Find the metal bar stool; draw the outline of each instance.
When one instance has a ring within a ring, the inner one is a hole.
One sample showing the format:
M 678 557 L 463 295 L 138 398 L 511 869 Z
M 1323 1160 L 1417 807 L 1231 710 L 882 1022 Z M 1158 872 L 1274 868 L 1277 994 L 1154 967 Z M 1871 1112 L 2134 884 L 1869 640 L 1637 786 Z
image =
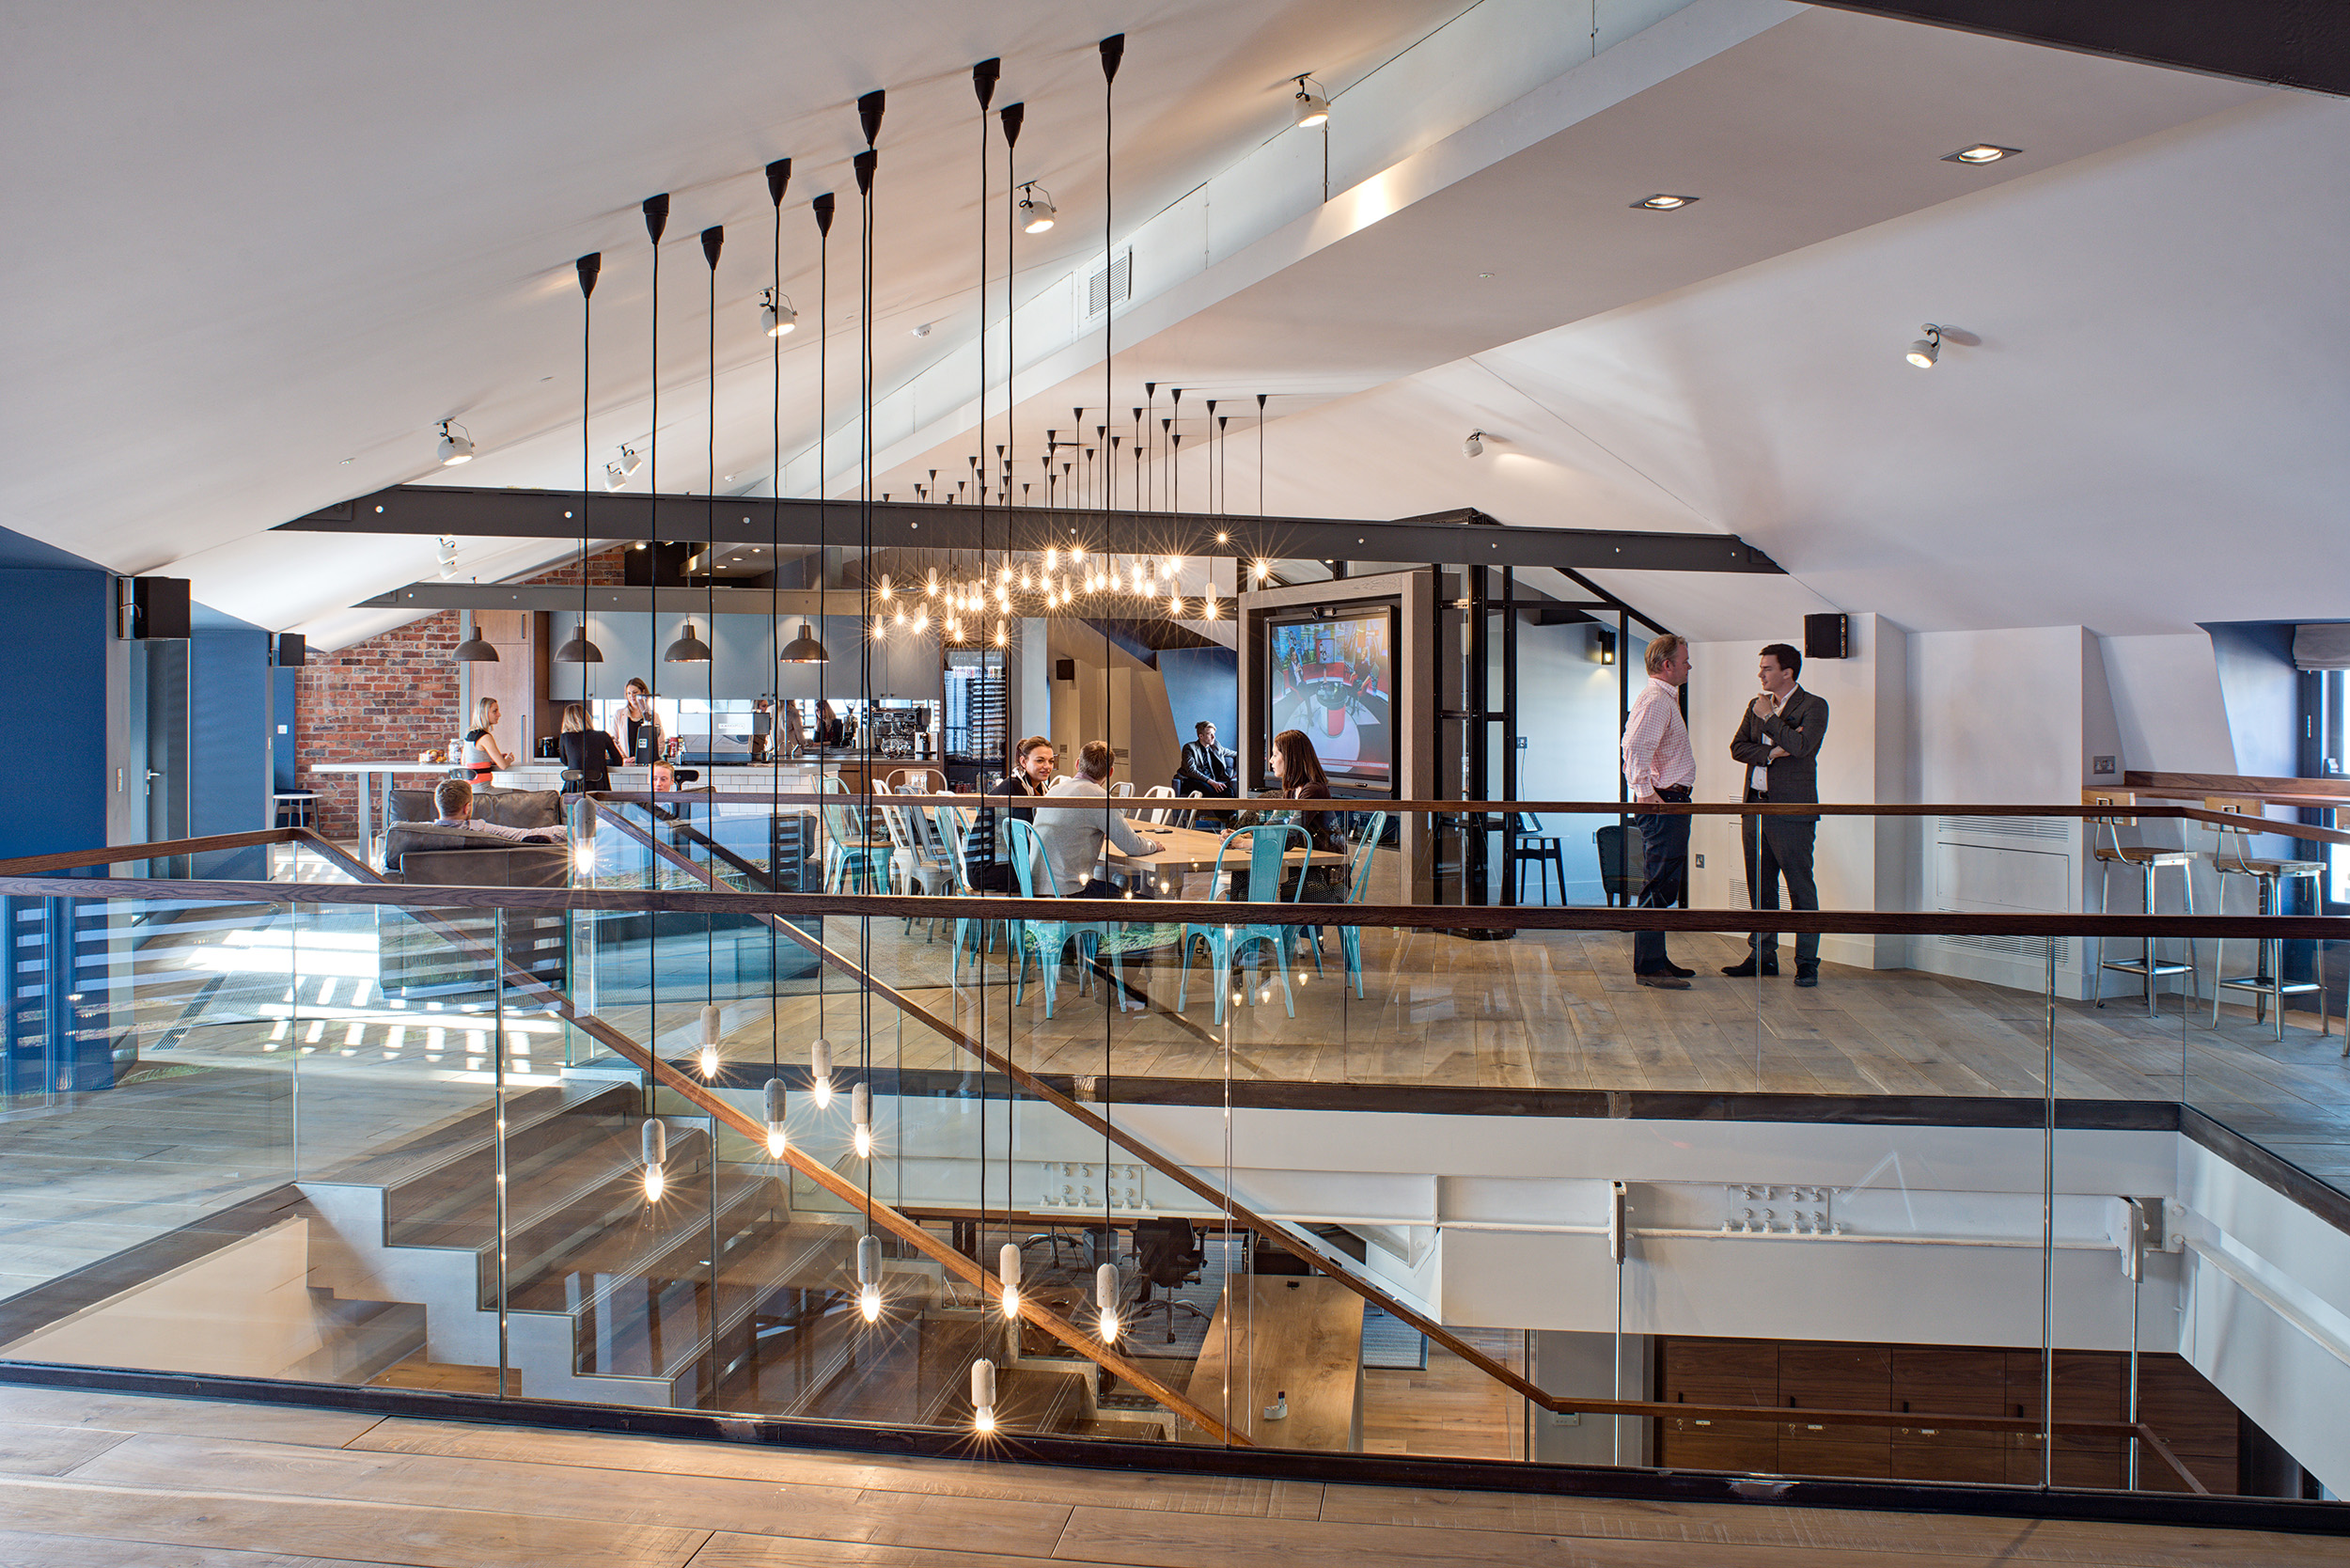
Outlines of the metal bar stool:
M 2195 851 L 2120 842 L 2120 828 L 2138 825 L 2134 815 L 2089 818 L 2093 834 L 2092 850 L 2100 873 L 2100 913 L 2109 913 L 2109 873 L 2118 866 L 2135 869 L 2140 874 L 2142 913 L 2155 913 L 2159 871 L 2169 868 L 2180 871 L 2186 914 L 2194 914 L 2192 866 L 2201 856 Z M 2188 938 L 2189 957 L 2186 963 L 2160 960 L 2151 937 L 2142 940 L 2140 956 L 2134 960 L 2107 961 L 2103 958 L 2103 938 L 2096 939 L 2097 965 L 2092 972 L 2101 980 L 2103 970 L 2114 970 L 2142 976 L 2149 1017 L 2157 1015 L 2157 985 L 2162 976 L 2187 974 L 2190 996 L 2200 996 L 2196 941 Z M 2092 808 L 2135 807 L 2136 794 L 2113 792 L 2083 792 L 2083 805 Z M 2104 1007 L 2101 982 L 2096 985 L 2096 1006 Z
M 2218 843 L 2212 859 L 2220 878 L 2220 913 L 2224 915 L 2229 876 L 2251 877 L 2257 890 L 2258 915 L 2279 914 L 2284 882 L 2322 877 L 2325 868 L 2321 861 L 2254 858 L 2248 853 L 2252 835 L 2291 824 L 2266 825 L 2264 802 L 2237 797 L 2215 797 L 2204 800 L 2206 810 L 2248 819 L 2244 826 L 2214 824 Z M 2225 937 L 2217 943 L 2213 1027 L 2218 1025 L 2220 1001 L 2226 988 L 2243 989 L 2255 993 L 2255 1022 L 2265 1021 L 2273 1005 L 2275 1039 L 2282 1042 L 2285 996 L 2312 991 L 2317 992 L 2321 1036 L 2330 1035 L 2323 980 L 2286 981 L 2283 978 L 2283 940 L 2258 938 L 2254 972 L 2230 978 L 2219 955 L 2224 954 Z

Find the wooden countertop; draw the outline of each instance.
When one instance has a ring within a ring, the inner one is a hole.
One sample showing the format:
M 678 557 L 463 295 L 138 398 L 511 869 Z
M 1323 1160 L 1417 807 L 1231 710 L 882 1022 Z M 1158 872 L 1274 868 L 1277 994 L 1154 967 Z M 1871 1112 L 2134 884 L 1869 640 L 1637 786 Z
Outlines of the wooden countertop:
M 1330 1451 L 1358 1451 L 1361 1446 L 1363 1298 L 1338 1281 L 1323 1277 L 1230 1277 L 1187 1389 L 1187 1397 L 1212 1413 L 1224 1410 L 1229 1392 L 1229 1425 L 1261 1446 Z M 1289 1414 L 1283 1420 L 1267 1421 L 1262 1413 L 1285 1390 Z M 1206 1444 L 1207 1434 L 1179 1422 L 1177 1439 Z

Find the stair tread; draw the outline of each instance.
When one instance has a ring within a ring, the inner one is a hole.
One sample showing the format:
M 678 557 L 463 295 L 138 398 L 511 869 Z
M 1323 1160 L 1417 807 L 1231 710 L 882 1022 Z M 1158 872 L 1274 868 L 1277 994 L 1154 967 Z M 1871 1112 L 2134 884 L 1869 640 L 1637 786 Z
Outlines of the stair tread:
M 817 1418 L 902 1424 L 939 1424 L 942 1411 L 960 1398 L 968 1416 L 969 1369 L 987 1330 L 979 1320 L 887 1319 L 869 1326 L 852 1316 L 854 1359 L 791 1413 Z
M 613 1189 L 606 1204 L 617 1212 L 629 1201 L 641 1202 L 641 1167 L 637 1138 L 633 1130 L 625 1134 L 613 1134 L 570 1152 L 558 1162 L 509 1181 L 507 1223 L 510 1255 L 521 1251 L 528 1232 L 607 1188 Z M 392 1246 L 458 1247 L 480 1251 L 494 1248 L 497 1225 L 496 1184 L 487 1177 L 477 1183 L 465 1207 L 446 1209 L 427 1218 L 386 1220 L 386 1242 Z M 698 1128 L 672 1128 L 665 1171 L 670 1180 L 680 1182 L 700 1175 L 708 1141 Z M 622 1187 L 635 1193 L 634 1200 L 620 1197 Z
M 306 1180 L 341 1184 L 380 1185 L 389 1189 L 415 1179 L 464 1154 L 488 1147 L 494 1136 L 496 1106 L 486 1103 L 429 1126 L 397 1148 L 361 1154 Z M 528 1090 L 508 1097 L 506 1106 L 509 1145 L 516 1133 L 570 1112 L 588 1109 L 608 1100 L 616 1106 L 632 1109 L 637 1102 L 633 1087 L 603 1081 Z
M 683 1244 L 699 1243 L 706 1252 L 710 1212 L 702 1202 L 649 1204 L 639 1201 L 633 1223 L 617 1224 L 585 1247 L 572 1249 L 509 1292 L 509 1304 L 518 1309 L 566 1310 L 567 1277 L 583 1274 L 637 1275 L 658 1266 L 663 1257 Z M 786 1198 L 775 1177 L 729 1168 L 720 1173 L 716 1206 L 721 1219 L 766 1195 Z
M 706 1282 L 695 1281 L 697 1332 L 685 1341 L 668 1349 L 656 1368 L 650 1354 L 651 1300 L 641 1292 L 606 1304 L 605 1310 L 626 1313 L 607 1339 L 612 1356 L 604 1372 L 673 1380 L 688 1371 L 716 1337 L 723 1337 L 776 1290 L 791 1287 L 846 1292 L 850 1288 L 855 1233 L 848 1228 L 828 1222 L 790 1222 L 749 1249 L 729 1259 L 721 1271 L 714 1314 L 702 1311 Z

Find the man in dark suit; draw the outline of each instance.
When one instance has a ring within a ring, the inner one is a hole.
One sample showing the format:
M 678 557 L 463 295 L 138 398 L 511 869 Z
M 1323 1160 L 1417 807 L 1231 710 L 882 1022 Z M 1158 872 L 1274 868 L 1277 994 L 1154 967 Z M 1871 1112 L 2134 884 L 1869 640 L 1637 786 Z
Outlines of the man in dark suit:
M 1196 725 L 1196 740 L 1182 746 L 1180 766 L 1171 783 L 1179 798 L 1195 792 L 1211 799 L 1232 799 L 1236 791 L 1235 774 L 1228 755 L 1216 745 L 1216 730 L 1213 722 L 1201 721 Z
M 1828 727 L 1827 702 L 1796 684 L 1803 656 L 1790 645 L 1777 642 L 1761 650 L 1757 677 L 1762 689 L 1745 711 L 1730 750 L 1747 771 L 1746 802 L 1817 803 L 1816 757 Z M 1813 868 L 1816 815 L 1773 814 L 1742 818 L 1741 837 L 1752 908 L 1778 909 L 1778 881 L 1784 876 L 1791 907 L 1800 911 L 1819 908 Z M 1758 933 L 1747 959 L 1721 971 L 1733 978 L 1778 974 L 1778 934 Z M 1817 985 L 1819 936 L 1806 932 L 1796 937 L 1796 986 Z

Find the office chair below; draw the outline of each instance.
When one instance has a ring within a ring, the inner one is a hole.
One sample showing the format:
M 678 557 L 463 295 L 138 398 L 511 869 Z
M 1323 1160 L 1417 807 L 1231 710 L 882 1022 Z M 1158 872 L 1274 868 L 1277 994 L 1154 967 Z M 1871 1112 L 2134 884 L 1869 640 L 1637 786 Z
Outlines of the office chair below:
M 1136 1327 L 1154 1309 L 1167 1313 L 1167 1341 L 1173 1342 L 1175 1315 L 1180 1310 L 1207 1321 L 1211 1315 L 1192 1304 L 1164 1294 L 1152 1295 L 1152 1288 L 1168 1291 L 1198 1279 L 1204 1262 L 1204 1247 L 1188 1219 L 1176 1217 L 1140 1221 L 1135 1227 L 1137 1269 L 1143 1278 L 1145 1294 L 1136 1309 Z

